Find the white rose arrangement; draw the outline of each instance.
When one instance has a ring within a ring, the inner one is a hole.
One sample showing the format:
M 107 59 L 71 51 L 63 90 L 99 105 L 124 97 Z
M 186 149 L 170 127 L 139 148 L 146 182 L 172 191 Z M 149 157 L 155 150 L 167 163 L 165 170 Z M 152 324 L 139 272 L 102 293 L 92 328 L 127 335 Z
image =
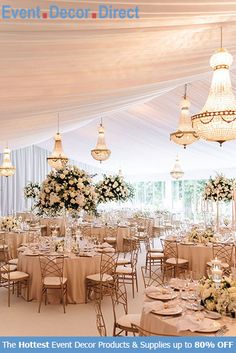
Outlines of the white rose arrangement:
M 214 242 L 215 239 L 214 234 L 214 230 L 211 228 L 207 228 L 204 230 L 200 230 L 196 227 L 193 227 L 187 237 L 188 239 L 188 241 L 196 243 L 205 243 Z
M 204 191 L 203 196 L 205 200 L 220 201 L 228 201 L 232 200 L 233 188 L 233 184 L 234 180 L 233 179 L 229 179 L 225 177 L 222 175 L 217 175 L 214 179 L 212 178 L 211 177 L 204 187 Z
M 36 199 L 38 197 L 40 190 L 40 184 L 38 183 L 29 182 L 24 188 L 24 196 L 27 200 L 29 198 Z
M 219 287 L 213 282 L 212 278 L 203 278 L 200 282 L 199 287 L 201 300 L 201 304 L 208 310 L 212 311 L 216 311 L 220 313 L 234 313 L 234 309 L 236 304 L 236 281 L 230 277 L 223 277 Z
M 75 166 L 68 165 L 63 169 L 55 171 L 51 171 L 44 182 L 42 184 L 38 201 L 36 205 L 37 212 L 38 214 L 53 215 L 61 214 L 65 211 L 76 212 L 83 210 L 89 213 L 96 213 L 96 207 L 97 195 L 95 191 L 95 187 L 93 186 L 91 177 L 83 170 L 81 170 Z
M 6 216 L 8 217 L 3 217 L 0 222 L 1 226 L 1 230 L 8 231 L 13 231 L 18 229 L 20 221 L 16 218 L 12 216 Z
M 125 202 L 134 197 L 134 190 L 132 186 L 124 181 L 123 177 L 120 175 L 108 176 L 104 175 L 103 180 L 99 182 L 96 186 L 96 191 L 98 195 L 98 203 L 104 203 L 112 201 L 116 201 L 114 202 L 120 201 Z

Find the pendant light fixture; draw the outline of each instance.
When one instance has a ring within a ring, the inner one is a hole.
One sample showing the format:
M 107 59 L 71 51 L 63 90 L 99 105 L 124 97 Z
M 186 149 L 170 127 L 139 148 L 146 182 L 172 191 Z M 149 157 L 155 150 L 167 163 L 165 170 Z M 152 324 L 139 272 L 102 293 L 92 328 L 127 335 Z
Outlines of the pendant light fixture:
M 91 154 L 94 159 L 101 162 L 106 160 L 110 157 L 111 151 L 107 148 L 105 140 L 105 131 L 102 122 L 102 118 L 98 130 L 98 138 L 96 147 L 92 150 L 91 149 Z
M 179 179 L 183 177 L 184 173 L 182 170 L 179 160 L 179 158 L 177 154 L 174 166 L 171 172 L 170 173 L 171 177 L 178 180 Z
M 181 101 L 181 111 L 179 123 L 178 130 L 170 134 L 170 140 L 179 145 L 183 145 L 185 149 L 187 147 L 186 146 L 191 144 L 197 140 L 199 139 L 196 133 L 192 127 L 192 123 L 189 114 L 190 102 L 188 98 L 187 97 L 187 84 L 185 84 L 185 89 L 183 98 Z
M 16 168 L 17 167 L 13 166 L 11 161 L 10 154 L 10 150 L 7 146 L 3 151 L 3 162 L 1 166 L 0 167 L 0 175 L 3 176 L 7 177 L 12 176 L 15 174 Z
M 214 71 L 213 74 L 210 90 L 206 103 L 200 112 L 192 117 L 193 128 L 198 133 L 199 137 L 209 141 L 219 142 L 221 146 L 223 142 L 235 139 L 236 137 L 236 100 L 232 88 L 229 69 L 233 61 L 233 57 L 227 50 L 222 47 L 222 27 L 221 29 L 221 47 L 214 53 L 210 59 L 210 65 Z
M 58 115 L 58 131 L 55 136 L 54 139 L 54 148 L 52 153 L 51 156 L 47 157 L 47 160 L 50 167 L 57 170 L 64 168 L 68 161 L 68 159 L 63 151 L 62 145 L 62 141 L 61 136 L 59 132 L 59 113 Z

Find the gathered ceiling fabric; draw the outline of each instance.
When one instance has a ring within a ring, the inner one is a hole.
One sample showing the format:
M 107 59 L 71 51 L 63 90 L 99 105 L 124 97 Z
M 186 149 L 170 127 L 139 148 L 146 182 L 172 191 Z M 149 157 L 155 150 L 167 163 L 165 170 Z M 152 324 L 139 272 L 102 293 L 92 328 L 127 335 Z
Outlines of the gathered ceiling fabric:
M 211 77 L 209 65 L 209 57 L 220 44 L 220 26 L 223 25 L 223 45 L 236 57 L 236 1 L 188 1 L 184 0 L 112 1 L 57 1 L 5 0 L 1 2 L 16 8 L 28 8 L 39 5 L 46 13 L 51 3 L 64 8 L 88 7 L 96 12 L 98 4 L 107 4 L 119 8 L 139 7 L 140 19 L 89 19 L 79 20 L 47 19 L 35 20 L 9 19 L 0 21 L 0 66 L 1 148 L 6 140 L 13 149 L 35 144 L 51 149 L 53 144 L 49 139 L 55 131 L 58 111 L 60 114 L 60 129 L 64 134 L 63 138 L 65 150 L 70 158 L 93 164 L 89 151 L 96 143 L 96 127 L 101 116 L 105 117 L 106 135 L 113 157 L 103 165 L 111 169 L 122 167 L 129 174 L 143 172 L 148 173 L 168 171 L 173 164 L 178 147 L 169 141 L 169 133 L 176 129 L 179 116 L 179 102 L 183 92 L 183 85 L 190 82 L 188 94 L 192 103 L 191 114 L 197 113 L 205 102 L 208 93 Z M 233 152 L 234 142 L 228 143 L 221 149 L 212 143 L 198 142 L 180 155 L 186 169 L 195 169 L 198 164 L 201 169 L 219 167 L 219 160 L 223 169 L 236 165 L 236 160 Z M 231 71 L 234 86 L 236 84 L 235 65 Z

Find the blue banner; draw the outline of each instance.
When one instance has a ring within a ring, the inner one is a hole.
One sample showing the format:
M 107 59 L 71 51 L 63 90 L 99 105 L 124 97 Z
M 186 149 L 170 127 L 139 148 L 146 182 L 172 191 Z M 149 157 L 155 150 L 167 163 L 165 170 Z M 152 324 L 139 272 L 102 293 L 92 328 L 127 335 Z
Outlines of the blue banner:
M 184 337 L 155 336 L 151 337 L 0 337 L 0 352 L 22 352 L 20 353 L 27 352 L 68 352 L 72 353 L 77 351 L 107 353 L 112 350 L 121 353 L 128 352 L 129 350 L 146 353 L 149 352 L 179 352 L 209 352 L 219 353 L 226 352 L 236 352 L 236 337 L 203 337 L 199 336 L 191 337 Z

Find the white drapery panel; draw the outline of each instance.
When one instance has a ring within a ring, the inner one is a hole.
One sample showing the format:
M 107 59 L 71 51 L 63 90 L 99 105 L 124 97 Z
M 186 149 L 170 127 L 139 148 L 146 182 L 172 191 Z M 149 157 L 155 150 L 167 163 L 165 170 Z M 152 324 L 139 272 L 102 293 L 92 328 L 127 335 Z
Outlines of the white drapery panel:
M 236 10 L 236 2 L 214 1 L 198 1 L 194 2 L 173 0 L 171 2 L 151 0 L 147 2 L 142 0 L 132 1 L 119 0 L 111 2 L 114 7 L 126 7 L 139 6 L 140 18 L 133 20 L 91 20 L 72 21 L 59 19 L 53 20 L 4 20 L 0 20 L 0 32 L 1 58 L 0 63 L 1 79 L 0 83 L 1 127 L 2 136 L 10 142 L 12 149 L 43 141 L 51 137 L 55 129 L 57 111 L 61 112 L 61 130 L 70 131 L 80 127 L 82 122 L 98 115 L 127 109 L 131 105 L 147 101 L 173 89 L 177 86 L 203 77 L 209 71 L 208 62 L 209 56 L 219 45 L 219 24 L 224 23 L 224 44 L 235 56 L 236 52 L 235 36 L 236 32 L 235 22 Z M 56 1 L 5 0 L 3 4 L 9 4 L 16 8 L 29 7 L 40 5 L 45 12 L 51 3 L 65 8 L 78 7 L 88 7 L 96 11 L 99 1 Z M 109 0 L 102 3 L 110 4 Z
M 16 172 L 14 176 L 6 178 L 7 177 L 0 177 L 0 188 L 1 192 L 0 197 L 0 214 L 2 215 L 12 214 L 19 211 L 30 209 L 31 205 L 31 200 L 25 200 L 23 190 L 25 186 L 28 182 L 37 182 L 41 183 L 45 178 L 49 171 L 51 170 L 47 162 L 47 158 L 50 153 L 46 150 L 37 146 L 29 146 L 31 147 L 23 148 L 18 150 L 12 151 L 11 156 L 13 165 L 16 166 Z M 98 168 L 91 167 L 85 164 L 70 160 L 69 164 L 76 165 L 86 171 L 91 175 L 97 174 L 99 178 L 101 173 Z M 2 162 L 2 155 L 0 155 L 0 158 Z

